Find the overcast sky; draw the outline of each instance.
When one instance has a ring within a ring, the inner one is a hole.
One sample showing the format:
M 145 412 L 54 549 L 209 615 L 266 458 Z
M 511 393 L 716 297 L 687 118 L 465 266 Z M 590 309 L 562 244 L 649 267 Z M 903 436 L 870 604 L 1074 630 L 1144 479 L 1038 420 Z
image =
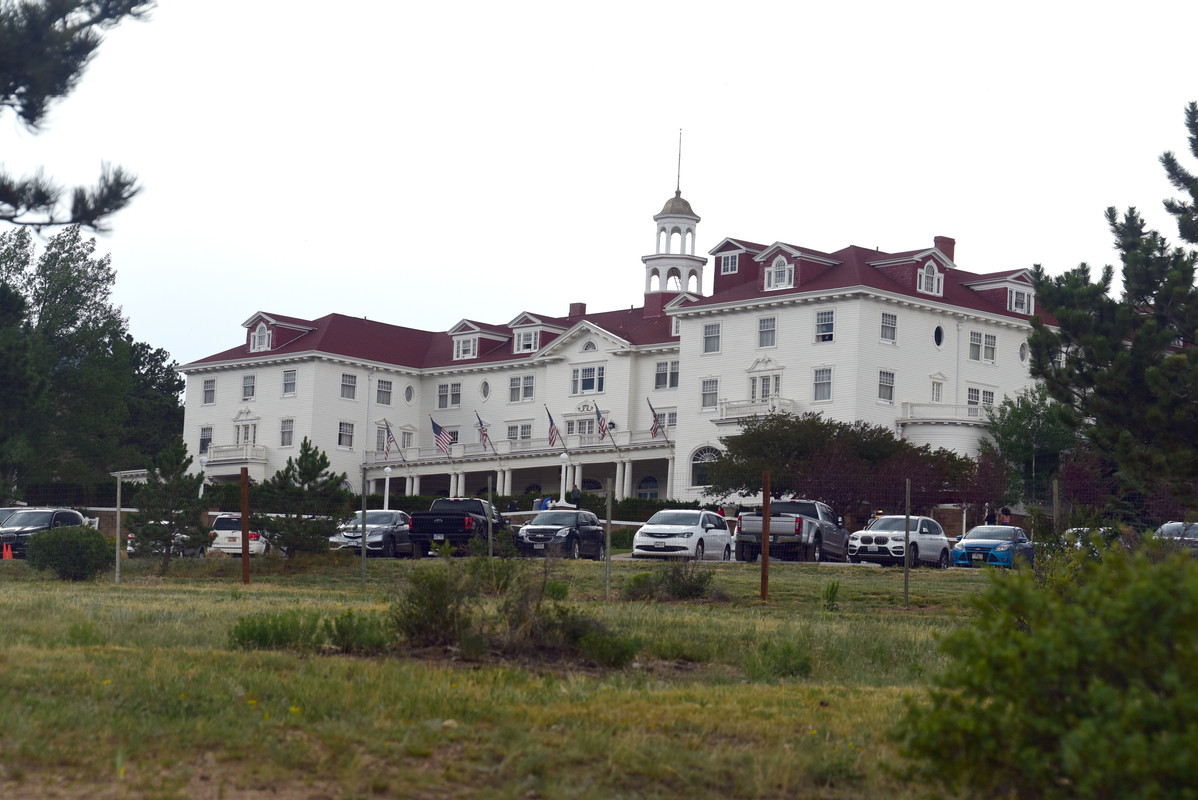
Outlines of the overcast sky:
M 0 160 L 18 174 L 42 165 L 61 183 L 93 183 L 104 160 L 137 172 L 145 190 L 98 241 L 118 271 L 115 296 L 136 336 L 184 363 L 233 346 L 245 336 L 240 324 L 258 310 L 308 318 L 336 312 L 432 330 L 447 330 L 463 317 L 504 324 L 522 311 L 561 316 L 577 300 L 600 312 L 642 303 L 642 256 L 655 250 L 653 217 L 675 190 L 679 129 L 683 130 L 680 189 L 700 217 L 697 248 L 704 253 L 726 236 L 833 251 L 850 244 L 896 251 L 931 246 L 935 235 L 955 237 L 957 266 L 980 273 L 1043 264 L 1051 271 L 1117 262 L 1102 211 L 1135 205 L 1172 240 L 1177 232 L 1160 204 L 1172 192 L 1156 159 L 1166 149 L 1188 156 L 1183 112 L 1198 95 L 1198 66 L 1189 42 L 1198 25 L 1198 2 L 774 2 L 498 3 L 492 2 L 164 0 L 147 23 L 125 23 L 110 34 L 76 92 L 54 106 L 41 133 L 25 131 L 10 112 L 0 116 Z

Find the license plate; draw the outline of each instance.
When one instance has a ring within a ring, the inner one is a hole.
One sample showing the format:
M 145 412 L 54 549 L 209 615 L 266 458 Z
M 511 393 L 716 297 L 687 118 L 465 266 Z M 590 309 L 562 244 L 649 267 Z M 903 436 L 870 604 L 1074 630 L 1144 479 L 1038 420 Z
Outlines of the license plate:
M 877 552 L 878 550 L 878 545 L 870 545 L 867 549 L 871 552 Z
M 533 549 L 545 549 L 545 544 L 543 543 L 534 543 L 533 547 L 535 548 Z
M 229 542 L 234 542 L 239 541 L 239 537 L 238 537 L 228 536 L 230 537 L 226 537 L 226 541 Z
M 972 560 L 977 561 L 986 561 L 986 554 L 982 553 L 973 553 L 972 556 Z
M 444 539 L 444 534 L 434 534 L 433 539 L 436 541 L 443 541 Z
M 658 542 L 653 544 L 656 549 L 660 549 L 664 548 L 664 544 L 660 542 Z

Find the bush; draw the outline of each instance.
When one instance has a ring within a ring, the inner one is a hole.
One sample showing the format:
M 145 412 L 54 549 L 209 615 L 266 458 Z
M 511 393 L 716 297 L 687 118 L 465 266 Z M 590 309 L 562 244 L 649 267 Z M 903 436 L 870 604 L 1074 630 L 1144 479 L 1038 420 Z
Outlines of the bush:
M 230 644 L 233 648 L 248 649 L 284 649 L 305 652 L 321 651 L 365 655 L 375 654 L 387 651 L 395 640 L 394 629 L 380 614 L 358 613 L 350 609 L 335 617 L 323 618 L 316 611 L 302 611 L 293 609 L 279 613 L 240 618 L 230 633 Z
M 744 669 L 751 679 L 759 681 L 773 680 L 784 677 L 808 677 L 812 670 L 812 660 L 810 655 L 800 652 L 798 645 L 788 640 L 779 641 L 770 639 L 759 648 L 749 652 L 744 661 Z
M 434 565 L 429 565 L 412 570 L 407 588 L 392 608 L 391 615 L 399 634 L 412 645 L 422 646 L 457 644 L 470 625 L 470 597 L 466 589 L 466 582 L 454 567 L 452 557 L 443 557 Z
M 36 569 L 53 571 L 60 579 L 78 581 L 93 578 L 98 572 L 114 564 L 114 549 L 97 529 L 86 526 L 71 526 L 58 528 L 33 534 L 28 541 L 26 556 L 28 563 Z
M 628 600 L 678 600 L 706 598 L 714 594 L 712 584 L 715 572 L 702 566 L 698 561 L 672 561 L 651 573 L 637 573 L 620 590 L 622 598 Z
M 1102 562 L 1089 558 L 1070 559 L 1071 580 L 1040 586 L 1030 572 L 990 575 L 988 588 L 975 599 L 976 623 L 948 637 L 941 646 L 952 662 L 926 702 L 910 701 L 895 731 L 902 751 L 917 762 L 913 770 L 972 796 L 1042 799 L 1087 797 L 1158 798 L 1186 796 L 1198 771 L 1198 750 L 1193 747 L 1193 721 L 1198 715 L 1198 686 L 1189 678 L 1198 655 L 1198 560 L 1179 555 L 1154 561 L 1149 553 L 1128 553 L 1114 547 L 1104 552 Z

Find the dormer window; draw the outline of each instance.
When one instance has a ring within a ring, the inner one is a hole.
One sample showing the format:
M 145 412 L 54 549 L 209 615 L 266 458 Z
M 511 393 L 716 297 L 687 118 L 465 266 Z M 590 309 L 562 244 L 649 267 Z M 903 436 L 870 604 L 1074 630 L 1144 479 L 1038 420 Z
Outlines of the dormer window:
M 454 360 L 472 359 L 477 357 L 478 353 L 477 341 L 477 337 L 462 337 L 454 339 Z
M 719 266 L 721 275 L 734 274 L 738 272 L 738 254 L 734 254 L 725 255 L 719 256 Z
M 922 293 L 937 296 L 943 296 L 943 276 L 937 268 L 934 262 L 929 261 L 920 272 L 918 276 L 918 290 Z
M 766 271 L 765 278 L 765 290 L 773 290 L 793 287 L 794 267 L 782 256 L 777 256 Z
M 1034 296 L 1032 291 L 1008 288 L 1008 310 L 1016 313 L 1029 315 L 1033 313 L 1033 304 Z
M 587 341 L 580 350 L 583 352 L 590 352 L 597 351 L 597 347 L 594 341 Z
M 528 353 L 535 352 L 539 347 L 539 335 L 540 331 L 536 330 L 517 331 L 513 343 L 514 353 Z
M 251 352 L 257 352 L 270 350 L 271 344 L 271 332 L 264 322 L 260 322 L 250 336 L 250 346 Z

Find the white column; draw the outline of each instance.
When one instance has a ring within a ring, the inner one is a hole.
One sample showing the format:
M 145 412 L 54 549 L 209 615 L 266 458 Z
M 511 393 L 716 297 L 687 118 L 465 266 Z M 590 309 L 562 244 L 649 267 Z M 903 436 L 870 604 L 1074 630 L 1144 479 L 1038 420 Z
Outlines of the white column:
M 619 460 L 616 464 L 616 472 L 614 484 L 614 488 L 616 500 L 621 500 L 625 499 L 624 490 L 624 479 L 625 463 Z
M 560 500 L 564 503 L 567 499 L 567 473 L 569 466 L 569 456 L 563 452 L 560 457 L 562 467 L 561 469 Z
M 630 462 L 626 464 L 624 477 L 625 481 L 624 496 L 629 497 L 633 496 L 633 491 L 632 486 L 633 476 L 632 463 Z
M 583 476 L 583 466 L 580 464 L 575 466 L 571 484 L 571 490 L 574 485 L 578 485 L 581 491 Z
M 677 496 L 674 492 L 675 466 L 675 459 L 672 455 L 668 460 L 667 476 L 665 490 L 662 499 L 671 499 Z
M 412 477 L 412 491 L 408 494 L 415 495 L 420 495 L 421 492 L 420 487 L 421 476 L 418 474 Z

